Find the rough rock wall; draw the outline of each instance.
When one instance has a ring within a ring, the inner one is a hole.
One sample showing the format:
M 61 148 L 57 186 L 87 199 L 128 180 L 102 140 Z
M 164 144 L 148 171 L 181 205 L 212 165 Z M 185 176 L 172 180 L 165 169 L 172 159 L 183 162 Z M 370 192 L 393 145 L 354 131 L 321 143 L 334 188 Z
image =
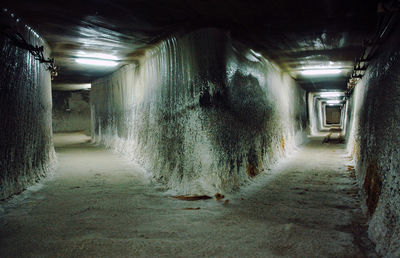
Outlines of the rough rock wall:
M 376 248 L 379 253 L 388 257 L 400 257 L 400 134 L 400 47 L 399 43 L 400 33 L 398 29 L 381 48 L 382 52 L 370 65 L 365 76 L 355 89 L 352 99 L 353 112 L 351 124 L 352 129 L 348 144 L 348 148 L 357 162 L 356 170 L 359 183 L 365 202 L 365 210 L 370 216 L 368 233 L 371 239 L 377 244 Z
M 311 92 L 307 94 L 308 107 L 309 127 L 309 134 L 312 135 L 318 135 L 322 130 L 322 125 L 321 127 L 322 122 L 322 118 L 321 114 L 320 105 L 316 97 L 315 98 L 315 93 Z
M 52 138 L 51 111 L 51 86 L 50 75 L 43 64 L 41 64 L 27 51 L 12 45 L 9 39 L 0 34 L 0 132 L 0 200 L 21 191 L 38 180 L 54 168 L 55 156 Z M 30 44 L 37 45 L 46 45 L 41 39 L 26 27 L 20 26 L 19 31 Z M 14 25 L 4 17 L 0 17 L 2 24 L 7 23 Z M 47 46 L 45 56 L 49 54 Z
M 92 83 L 91 96 L 92 120 L 92 136 L 95 141 L 110 147 L 137 161 L 153 174 L 155 178 L 181 193 L 210 193 L 230 191 L 236 189 L 247 180 L 261 172 L 296 145 L 302 143 L 306 134 L 306 102 L 305 94 L 287 74 L 282 73 L 272 64 L 254 52 L 237 43 L 232 42 L 227 33 L 214 29 L 203 29 L 178 38 L 170 38 L 147 52 L 138 65 L 128 65 L 111 75 Z
M 348 143 L 351 141 L 354 141 L 354 137 L 353 124 L 352 122 L 354 121 L 353 114 L 354 116 L 354 98 L 350 98 L 347 102 L 345 122 L 344 132 L 345 134 L 345 142 Z M 351 149 L 348 147 L 351 145 L 347 144 L 347 149 Z
M 90 92 L 87 90 L 83 90 L 79 91 L 52 91 L 53 107 L 53 132 L 66 132 L 83 131 L 87 134 L 90 135 L 91 114 L 90 109 L 89 98 Z

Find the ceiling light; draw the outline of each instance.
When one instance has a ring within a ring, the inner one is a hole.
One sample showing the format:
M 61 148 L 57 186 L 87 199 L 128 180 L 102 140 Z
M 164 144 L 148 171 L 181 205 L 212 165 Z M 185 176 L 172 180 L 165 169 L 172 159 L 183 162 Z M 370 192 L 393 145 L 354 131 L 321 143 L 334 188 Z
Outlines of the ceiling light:
M 118 60 L 118 58 L 116 56 L 107 54 L 99 53 L 87 53 L 80 51 L 79 51 L 77 55 L 80 58 L 92 58 L 96 59 L 113 60 Z
M 338 97 L 342 96 L 342 93 L 338 92 L 328 92 L 324 93 L 322 93 L 321 92 L 320 97 L 326 98 L 324 97 Z
M 305 70 L 301 71 L 301 74 L 304 75 L 332 75 L 341 73 L 341 70 L 339 69 L 314 69 L 312 70 Z
M 343 102 L 340 100 L 329 100 L 325 102 L 328 104 L 339 104 Z
M 117 66 L 118 64 L 118 63 L 114 61 L 110 60 L 101 59 L 85 58 L 77 58 L 76 61 L 77 63 L 84 64 L 100 66 L 112 66 L 110 67 Z
M 251 49 L 250 48 L 250 52 L 254 55 L 259 58 L 263 56 L 262 55 L 256 52 Z
M 87 90 L 91 88 L 91 84 L 89 83 L 80 84 L 68 83 L 52 83 L 52 90 L 63 91 L 68 91 L 83 90 Z

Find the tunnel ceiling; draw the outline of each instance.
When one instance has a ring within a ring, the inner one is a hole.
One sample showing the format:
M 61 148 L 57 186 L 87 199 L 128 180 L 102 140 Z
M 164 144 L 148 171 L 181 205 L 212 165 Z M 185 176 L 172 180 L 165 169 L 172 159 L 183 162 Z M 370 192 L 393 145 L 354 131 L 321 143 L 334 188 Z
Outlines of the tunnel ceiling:
M 18 0 L 8 1 L 1 4 L 23 22 L 31 26 L 48 41 L 52 50 L 52 55 L 60 67 L 59 76 L 55 79 L 55 83 L 86 83 L 113 71 L 119 67 L 105 69 L 91 70 L 84 66 L 75 63 L 74 59 L 80 51 L 112 54 L 118 57 L 122 64 L 132 62 L 143 53 L 143 49 L 173 34 L 178 34 L 203 27 L 218 27 L 230 31 L 233 38 L 237 39 L 276 63 L 300 82 L 305 89 L 316 90 L 323 88 L 345 88 L 346 77 L 323 79 L 307 79 L 297 75 L 300 67 L 327 64 L 339 65 L 351 69 L 355 60 L 361 53 L 362 41 L 367 38 L 374 32 L 377 14 L 375 1 L 355 0 L 321 0 L 291 1 L 287 0 L 271 1 L 219 1 L 211 0 L 195 1 L 171 0 L 91 1 L 56 1 L 40 0 L 34 1 Z

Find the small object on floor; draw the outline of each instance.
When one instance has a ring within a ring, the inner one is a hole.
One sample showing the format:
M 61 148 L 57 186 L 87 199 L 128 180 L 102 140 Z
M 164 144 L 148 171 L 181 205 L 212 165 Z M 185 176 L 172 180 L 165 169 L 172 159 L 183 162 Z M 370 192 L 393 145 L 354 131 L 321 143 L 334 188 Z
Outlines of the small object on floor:
M 329 142 L 332 135 L 332 132 L 330 132 L 324 139 L 322 143 L 325 144 L 323 143 L 328 143 Z
M 194 208 L 184 208 L 181 210 L 200 210 L 200 207 L 196 207 Z
M 225 200 L 224 205 L 228 204 L 229 202 L 229 200 Z
M 178 195 L 180 196 L 173 196 L 170 198 L 180 199 L 178 200 L 192 201 L 203 200 L 212 199 L 212 197 L 206 195 L 202 195 L 192 196 Z
M 219 193 L 217 193 L 214 195 L 217 201 L 221 200 L 221 199 L 225 198 L 225 196 Z

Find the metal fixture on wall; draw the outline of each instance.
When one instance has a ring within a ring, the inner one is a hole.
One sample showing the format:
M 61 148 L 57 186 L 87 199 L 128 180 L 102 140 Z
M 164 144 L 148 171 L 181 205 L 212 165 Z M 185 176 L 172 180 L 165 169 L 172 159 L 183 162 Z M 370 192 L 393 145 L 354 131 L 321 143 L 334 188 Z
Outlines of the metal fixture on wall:
M 377 6 L 378 20 L 377 29 L 375 34 L 373 38 L 369 40 L 365 40 L 363 43 L 363 51 L 361 56 L 356 61 L 353 70 L 352 74 L 347 84 L 346 98 L 351 95 L 357 83 L 361 80 L 365 73 L 368 67 L 369 62 L 378 54 L 378 50 L 383 41 L 384 41 L 394 25 L 395 19 L 396 14 L 400 12 L 400 0 L 395 0 L 387 3 L 379 2 Z
M 55 64 L 55 60 L 52 58 L 45 58 L 43 53 L 44 51 L 44 46 L 32 46 L 34 45 L 28 43 L 20 33 L 8 25 L 0 24 L 0 33 L 10 40 L 13 45 L 22 49 L 28 50 L 29 53 L 34 56 L 34 58 L 40 62 L 40 63 L 44 63 L 46 65 L 46 69 L 50 72 L 52 81 L 58 74 L 58 68 Z

